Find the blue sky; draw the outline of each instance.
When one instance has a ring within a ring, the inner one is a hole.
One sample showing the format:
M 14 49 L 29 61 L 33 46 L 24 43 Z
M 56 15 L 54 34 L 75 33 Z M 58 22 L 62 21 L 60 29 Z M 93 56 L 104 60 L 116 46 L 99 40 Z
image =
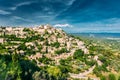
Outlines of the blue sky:
M 43 24 L 50 24 L 54 26 L 55 27 L 60 27 L 64 29 L 65 31 L 70 32 L 75 32 L 73 33 L 80 32 L 115 32 L 119 33 L 120 31 L 120 0 L 0 0 L 0 25 L 7 26 L 31 26 Z

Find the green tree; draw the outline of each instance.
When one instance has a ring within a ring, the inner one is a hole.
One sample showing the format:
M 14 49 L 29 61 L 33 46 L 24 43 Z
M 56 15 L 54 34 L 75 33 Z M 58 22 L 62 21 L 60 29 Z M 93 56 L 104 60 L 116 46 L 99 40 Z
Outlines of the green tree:
M 25 32 L 29 32 L 31 30 L 28 28 L 24 28 L 23 31 Z

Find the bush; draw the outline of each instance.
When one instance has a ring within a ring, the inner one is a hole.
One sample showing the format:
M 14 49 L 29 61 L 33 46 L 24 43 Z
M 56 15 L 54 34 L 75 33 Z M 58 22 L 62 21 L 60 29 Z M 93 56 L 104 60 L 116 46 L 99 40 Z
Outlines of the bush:
M 24 52 L 27 48 L 25 44 L 20 44 L 17 49 L 20 50 L 24 50 Z
M 55 66 L 50 66 L 47 70 L 50 75 L 52 75 L 56 77 L 62 74 L 62 73 L 59 67 Z
M 94 70 L 93 71 L 94 75 L 95 73 L 97 77 L 101 76 L 102 75 L 101 72 L 101 66 L 96 66 Z
M 106 62 L 106 60 L 105 56 L 99 56 L 99 60 L 104 63 Z
M 65 65 L 65 60 L 64 59 L 60 59 L 60 61 L 59 61 L 61 65 Z
M 46 64 L 50 64 L 50 63 L 52 60 L 44 56 L 43 57 L 38 59 L 39 62 Z
M 30 29 L 28 28 L 24 28 L 23 31 L 26 32 L 30 31 Z
M 109 80 L 116 80 L 116 78 L 114 74 L 109 74 Z
M 30 42 L 36 40 L 38 40 L 40 37 L 38 35 L 34 35 L 36 36 L 27 37 L 25 41 L 26 42 Z
M 60 44 L 59 42 L 55 42 L 51 44 L 52 47 L 59 48 Z
M 75 59 L 77 59 L 84 56 L 84 52 L 80 49 L 79 49 L 75 51 L 73 57 Z
M 68 52 L 69 51 L 65 48 L 63 48 L 60 50 L 55 51 L 55 54 L 60 54 Z
M 51 66 L 47 68 L 47 71 L 49 75 L 54 77 L 56 79 L 51 79 L 54 80 L 67 80 L 67 74 L 64 73 L 64 71 L 67 72 L 67 70 L 63 69 L 59 68 L 61 67 L 55 66 Z M 63 72 L 61 71 L 64 70 Z
M 120 80 L 120 76 L 119 75 L 118 80 Z
M 101 80 L 106 80 L 106 77 L 105 76 L 101 76 L 100 79 Z
M 39 41 L 43 41 L 46 40 L 42 37 L 38 38 L 41 40 Z
M 37 47 L 39 50 L 40 52 L 42 49 L 42 45 L 38 45 Z
M 36 54 L 36 52 L 31 49 L 26 49 L 26 50 L 25 54 L 28 55 Z
M 96 64 L 96 61 L 94 60 L 87 61 L 86 59 L 85 63 L 88 65 L 92 66 Z

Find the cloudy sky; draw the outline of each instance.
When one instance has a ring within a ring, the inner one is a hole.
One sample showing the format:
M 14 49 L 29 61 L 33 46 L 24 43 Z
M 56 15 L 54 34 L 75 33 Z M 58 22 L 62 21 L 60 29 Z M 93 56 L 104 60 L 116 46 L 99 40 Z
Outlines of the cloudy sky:
M 120 0 L 0 0 L 0 25 L 7 26 L 31 26 L 43 24 L 50 24 L 54 26 L 55 27 L 60 27 L 64 29 L 65 31 L 70 32 L 120 32 Z

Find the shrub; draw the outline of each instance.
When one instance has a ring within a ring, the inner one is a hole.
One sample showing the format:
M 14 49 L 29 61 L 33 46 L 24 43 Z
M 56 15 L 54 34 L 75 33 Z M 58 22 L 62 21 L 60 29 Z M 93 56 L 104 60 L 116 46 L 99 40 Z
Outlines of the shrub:
M 120 76 L 119 75 L 118 80 L 120 80 Z
M 109 74 L 108 78 L 110 79 L 108 80 L 116 80 L 116 78 L 114 74 Z
M 55 51 L 55 54 L 60 54 L 68 52 L 69 51 L 65 48 L 63 48 L 60 50 Z
M 42 37 L 38 38 L 41 40 L 39 41 L 43 41 L 46 40 Z
M 60 59 L 60 61 L 59 61 L 61 65 L 65 65 L 65 60 L 64 59 Z
M 94 60 L 87 61 L 87 59 L 85 62 L 86 64 L 91 66 L 95 65 L 96 61 Z
M 100 79 L 101 80 L 106 80 L 106 77 L 105 76 L 101 76 Z
M 28 28 L 24 28 L 23 31 L 26 32 L 30 31 L 30 29 Z
M 30 42 L 36 40 L 38 40 L 40 37 L 38 35 L 34 35 L 36 36 L 27 37 L 25 41 L 26 42 Z
M 44 56 L 43 57 L 38 59 L 39 62 L 46 64 L 50 64 L 50 63 L 52 60 Z
M 66 70 L 64 69 L 59 68 L 61 67 L 55 66 L 51 66 L 47 68 L 47 73 L 48 71 L 49 75 L 54 77 L 56 79 L 51 79 L 54 80 L 67 80 L 67 74 L 64 73 L 64 71 L 66 72 Z M 62 70 L 64 70 L 63 73 Z
M 25 44 L 20 44 L 17 49 L 20 50 L 26 50 L 27 48 Z
M 60 44 L 59 42 L 55 42 L 50 45 L 53 47 L 59 48 Z
M 106 63 L 106 58 L 103 56 L 99 56 L 99 60 L 104 63 L 105 61 Z
M 26 49 L 25 54 L 28 55 L 36 54 L 36 52 L 34 50 L 30 49 Z
M 52 75 L 56 77 L 62 74 L 61 70 L 59 70 L 61 69 L 56 66 L 50 66 L 47 70 L 50 75 Z
M 38 45 L 37 47 L 39 50 L 40 52 L 42 48 L 42 45 Z
M 84 56 L 84 52 L 80 49 L 79 49 L 75 51 L 73 57 L 75 59 L 77 59 Z

